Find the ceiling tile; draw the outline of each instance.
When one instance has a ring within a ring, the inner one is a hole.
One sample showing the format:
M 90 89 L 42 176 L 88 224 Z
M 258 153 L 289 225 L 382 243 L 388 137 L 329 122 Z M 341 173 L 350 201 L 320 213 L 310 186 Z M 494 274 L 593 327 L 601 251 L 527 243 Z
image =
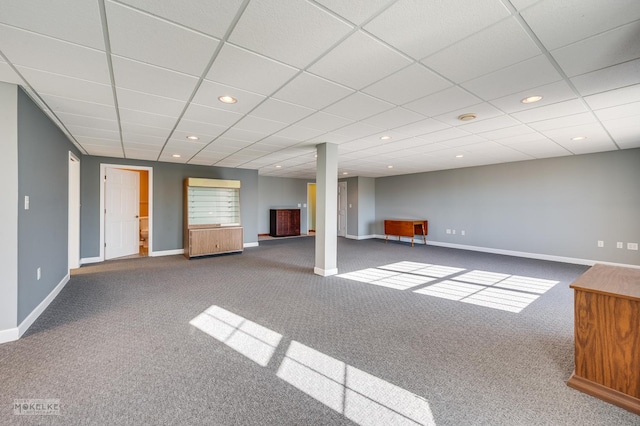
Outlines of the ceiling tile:
M 99 83 L 110 84 L 110 77 L 108 71 L 106 56 L 104 52 L 44 36 L 39 35 L 0 24 L 0 36 L 2 52 L 12 64 L 36 69 Z
M 171 137 L 172 139 L 176 139 L 188 143 L 198 143 L 196 142 L 204 143 L 210 141 L 224 132 L 228 128 L 225 126 L 220 126 L 213 124 L 181 119 Z M 192 141 L 187 139 L 188 136 L 196 136 L 200 138 L 198 141 Z
M 121 147 L 113 146 L 94 145 L 85 143 L 82 143 L 83 146 L 89 155 L 96 156 L 101 156 L 119 158 L 123 158 L 124 156 L 123 151 Z
M 142 0 L 118 0 L 121 2 L 149 12 L 160 17 L 164 18 L 213 36 L 220 38 L 224 35 L 239 10 L 243 0 L 189 0 L 188 2 L 172 1 Z
M 445 113 L 454 110 L 477 104 L 482 101 L 479 98 L 456 86 L 425 97 L 404 105 L 407 108 L 427 116 L 431 117 Z
M 109 35 L 111 50 L 113 54 L 125 57 L 149 64 L 200 77 L 203 73 L 220 41 L 215 39 L 133 9 L 107 0 L 105 5 L 109 27 Z
M 385 129 L 378 126 L 370 125 L 363 122 L 357 122 L 350 125 L 341 128 L 332 133 L 344 136 L 354 139 L 361 138 L 384 131 Z M 328 143 L 332 141 L 327 140 Z
M 598 118 L 603 121 L 620 119 L 621 118 L 627 118 L 631 117 L 638 116 L 638 120 L 636 123 L 640 129 L 640 101 L 622 105 L 598 110 L 595 113 Z
M 209 80 L 264 95 L 270 95 L 300 71 L 298 69 L 227 43 L 222 48 L 206 77 Z
M 114 78 L 119 88 L 134 90 L 150 94 L 183 101 L 189 99 L 195 88 L 198 81 L 195 77 L 154 66 L 112 55 L 112 59 Z
M 101 84 L 60 75 L 23 67 L 17 67 L 19 71 L 28 82 L 39 94 L 43 95 L 47 94 L 56 96 L 108 105 L 113 105 L 113 92 L 111 86 L 106 84 Z
M 325 132 L 320 131 L 303 127 L 298 125 L 294 125 L 286 128 L 278 132 L 275 136 L 279 136 L 284 138 L 288 138 L 300 141 L 302 141 L 316 137 Z
M 640 83 L 640 58 L 632 61 L 627 62 L 571 78 L 572 83 L 583 96 L 589 95 Z
M 507 113 L 511 113 L 534 108 L 559 102 L 577 98 L 577 96 L 571 87 L 563 80 L 533 88 L 497 99 L 492 100 L 490 103 Z M 522 100 L 533 95 L 542 96 L 543 99 L 534 103 L 523 103 Z
M 167 98 L 125 89 L 117 88 L 118 106 L 121 108 L 140 111 L 154 114 L 178 117 L 185 106 L 185 102 Z
M 137 110 L 133 110 L 124 108 L 120 108 L 119 111 L 121 121 L 132 123 L 158 128 L 169 129 L 173 129 L 177 121 L 177 117 L 168 116 L 149 113 Z
M 371 85 L 362 91 L 397 105 L 401 105 L 414 100 L 439 91 L 451 86 L 451 83 L 421 65 L 416 63 L 395 73 Z
M 104 39 L 98 2 L 90 2 L 83 0 L 67 0 L 53 2 L 49 0 L 13 0 L 2 2 L 2 11 L 0 15 L 0 23 L 7 23 L 14 26 L 48 36 L 97 49 L 104 50 Z
M 414 136 L 418 136 L 424 134 L 433 132 L 444 129 L 450 127 L 449 125 L 433 119 L 425 119 L 409 124 L 395 128 L 394 130 L 408 135 Z
M 460 128 L 471 133 L 475 133 L 493 131 L 505 128 L 510 127 L 516 126 L 520 124 L 518 121 L 506 115 L 502 115 L 493 118 L 489 118 L 482 120 L 476 122 L 475 120 L 468 124 L 461 125 Z
M 547 137 L 555 141 L 575 153 L 574 148 L 581 146 L 589 146 L 594 144 L 607 143 L 610 145 L 610 149 L 616 149 L 607 133 L 604 130 L 600 124 L 595 123 L 593 124 L 589 124 L 543 131 L 541 133 Z M 586 139 L 573 141 L 572 138 L 581 136 L 587 137 Z
M 452 127 L 449 128 L 426 134 L 419 137 L 421 139 L 431 143 L 447 141 L 448 140 L 463 137 L 471 135 L 467 132 L 458 128 Z
M 243 117 L 243 114 L 231 111 L 199 105 L 191 102 L 184 115 L 182 118 L 195 121 L 206 122 L 223 126 L 231 126 Z
M 254 110 L 252 114 L 261 118 L 289 123 L 293 123 L 313 113 L 315 110 L 275 99 L 269 98 Z
M 518 151 L 536 158 L 545 158 L 571 155 L 570 151 L 554 142 L 547 139 L 542 139 L 542 140 L 530 142 L 525 142 L 512 145 L 511 148 Z
M 391 129 L 426 119 L 426 117 L 422 115 L 401 107 L 396 107 L 361 121 L 385 129 Z
M 337 84 L 328 81 L 324 79 L 305 72 L 298 75 L 285 86 L 272 96 L 274 98 L 315 109 L 321 109 L 353 93 L 353 90 Z
M 578 42 L 551 52 L 558 63 L 567 75 L 571 77 L 614 65 L 640 57 L 640 43 L 638 43 L 638 35 L 640 31 L 640 20 L 632 23 Z
M 259 144 L 269 145 L 271 146 L 283 148 L 293 146 L 300 142 L 296 139 L 292 139 L 279 136 L 273 135 L 262 140 Z
M 615 150 L 617 149 L 613 142 L 607 137 L 606 139 L 602 138 L 602 139 L 587 141 L 580 141 L 576 142 L 572 141 L 560 143 L 563 146 L 574 154 L 583 154 Z
M 577 114 L 554 118 L 533 122 L 529 124 L 530 127 L 538 131 L 543 131 L 575 126 L 587 124 L 592 124 L 596 122 L 591 112 L 586 112 Z
M 230 42 L 299 68 L 304 68 L 352 30 L 352 26 L 347 24 L 311 3 L 299 1 L 295 2 L 275 2 L 267 0 L 255 0 L 250 2 L 229 38 Z
M 126 158 L 133 159 L 137 159 L 151 161 L 156 161 L 158 157 L 159 153 L 159 148 L 158 150 L 152 149 L 137 149 L 132 147 L 130 148 L 125 146 L 125 150 Z
M 135 123 L 121 122 L 122 132 L 128 134 L 137 134 L 143 136 L 151 136 L 159 138 L 167 139 L 171 133 L 171 129 L 156 128 L 151 126 L 147 126 Z
M 477 144 L 482 142 L 486 142 L 486 139 L 483 138 L 476 135 L 469 135 L 459 138 L 452 139 L 446 140 L 441 142 L 442 145 L 453 148 L 457 147 L 461 147 L 469 145 Z
M 122 136 L 123 142 L 127 145 L 136 148 L 144 148 L 144 146 L 149 146 L 161 148 L 165 143 L 167 139 L 166 136 L 162 137 L 147 135 L 142 135 L 138 133 L 134 133 L 123 131 Z
M 5 82 L 12 83 L 18 85 L 23 85 L 25 84 L 21 77 L 5 62 L 0 58 L 0 81 Z
M 69 113 L 79 115 L 86 115 L 98 118 L 110 120 L 114 121 L 117 120 L 115 108 L 112 103 L 108 105 L 67 98 L 51 95 L 41 94 L 42 98 L 53 111 Z
M 461 120 L 458 117 L 464 114 L 471 113 L 476 114 L 477 118 L 473 121 L 474 123 L 504 115 L 504 113 L 486 102 L 466 107 L 456 110 L 434 117 L 437 120 L 452 126 L 461 126 L 465 124 L 472 124 Z M 509 122 L 513 125 L 518 124 L 517 122 L 504 119 L 503 122 Z M 479 126 L 489 131 L 489 126 L 485 127 Z
M 475 79 L 462 84 L 463 87 L 480 97 L 486 100 L 491 100 L 557 81 L 561 80 L 561 76 L 549 61 L 544 55 L 538 56 Z
M 102 119 L 84 115 L 80 115 L 63 112 L 57 112 L 56 114 L 58 117 L 65 125 L 70 126 L 93 127 L 97 129 L 109 130 L 115 132 L 119 132 L 117 121 Z
M 390 1 L 388 0 L 352 0 L 348 1 L 340 0 L 318 0 L 316 1 L 334 12 L 355 24 L 359 25 L 379 11 L 384 6 Z
M 347 125 L 353 123 L 353 121 L 334 115 L 321 112 L 317 112 L 296 123 L 296 125 L 321 131 L 328 132 Z
M 480 132 L 478 134 L 483 137 L 489 140 L 495 140 L 512 137 L 531 134 L 535 134 L 535 131 L 528 126 L 520 124 L 520 125 L 513 126 L 495 130 Z
M 193 103 L 233 112 L 240 113 L 248 113 L 266 98 L 265 96 L 235 88 L 218 83 L 204 80 L 198 89 L 193 99 Z M 237 103 L 227 104 L 218 100 L 219 96 L 231 96 L 237 99 Z
M 258 132 L 240 129 L 233 127 L 227 130 L 224 134 L 224 137 L 239 141 L 249 142 L 253 143 L 269 135 L 265 132 Z
M 119 131 L 115 130 L 108 130 L 102 129 L 95 127 L 86 127 L 74 125 L 68 125 L 67 128 L 75 137 L 83 138 L 84 137 L 111 140 L 119 142 L 120 140 L 120 135 Z
M 513 117 L 525 123 L 527 123 L 544 120 L 581 113 L 587 110 L 583 103 L 578 99 L 571 100 L 531 109 L 512 114 Z
M 541 0 L 510 0 L 510 1 L 514 7 L 518 10 L 522 10 L 533 5 L 534 4 L 540 1 Z
M 360 31 L 357 31 L 310 67 L 308 71 L 358 90 L 410 64 L 410 60 L 394 51 L 374 38 Z
M 389 109 L 393 108 L 393 104 L 380 100 L 359 92 L 357 92 L 342 100 L 324 109 L 324 111 L 330 113 L 354 120 L 360 120 L 371 116 Z
M 522 12 L 522 16 L 548 50 L 553 50 L 606 31 L 624 24 L 640 19 L 640 3 L 635 0 L 617 0 L 613 2 L 602 0 L 565 0 L 561 1 L 542 1 Z
M 635 84 L 637 85 L 630 86 L 593 95 L 584 98 L 587 103 L 592 109 L 596 110 L 625 104 L 640 101 L 640 84 Z
M 269 120 L 261 118 L 251 115 L 247 115 L 234 125 L 235 128 L 245 130 L 253 131 L 262 133 L 271 134 L 277 132 L 287 126 L 287 124 L 277 121 Z
M 496 139 L 495 141 L 501 144 L 509 146 L 526 143 L 529 143 L 541 140 L 550 140 L 545 136 L 535 131 L 527 134 L 515 135 Z
M 463 0 L 451 0 L 444 2 L 425 2 L 410 0 L 399 0 L 363 28 L 381 39 L 416 59 L 421 59 L 466 37 L 508 16 L 509 12 L 500 1 L 494 0 L 479 2 L 470 2 Z
M 479 32 L 470 37 L 463 40 L 422 60 L 423 63 L 455 82 L 460 83 L 520 62 L 540 54 L 540 50 L 515 18 L 509 18 Z
M 619 127 L 611 128 L 607 126 L 607 123 L 603 123 L 612 137 L 613 137 L 617 145 L 622 149 L 636 148 L 640 147 L 640 138 L 638 138 L 638 133 L 636 127 Z

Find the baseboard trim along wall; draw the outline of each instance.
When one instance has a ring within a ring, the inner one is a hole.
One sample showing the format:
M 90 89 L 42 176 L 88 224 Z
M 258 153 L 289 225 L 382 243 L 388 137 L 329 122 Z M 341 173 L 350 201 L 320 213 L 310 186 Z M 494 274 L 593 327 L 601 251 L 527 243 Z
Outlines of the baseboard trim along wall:
M 80 263 L 81 265 L 95 263 L 101 262 L 103 260 L 99 257 L 92 257 L 90 258 L 82 258 L 80 259 Z
M 68 272 L 59 283 L 35 309 L 26 317 L 18 327 L 6 330 L 0 330 L 0 343 L 4 343 L 17 340 L 21 337 L 38 318 L 55 298 L 69 281 L 71 276 Z
M 376 238 L 376 235 L 363 235 L 359 236 L 351 235 L 347 234 L 346 237 L 347 239 L 362 240 L 367 239 L 371 239 Z
M 244 243 L 243 247 L 245 248 L 250 247 L 257 247 L 259 246 L 259 242 L 251 242 L 247 243 Z
M 175 255 L 180 255 L 184 254 L 184 249 L 173 249 L 175 250 L 155 251 L 149 253 L 149 257 L 157 257 Z
M 542 260 L 591 266 L 597 263 L 602 264 L 640 269 L 640 265 L 625 264 L 602 261 L 567 257 L 552 255 L 507 250 L 491 248 L 465 245 L 427 240 L 427 245 L 466 250 L 505 255 Z M 421 238 L 415 237 L 414 244 L 425 244 Z M 410 243 L 412 238 L 401 237 L 400 241 Z M 395 235 L 388 238 L 392 241 L 399 241 Z M 376 235 L 376 238 L 385 239 L 386 235 Z

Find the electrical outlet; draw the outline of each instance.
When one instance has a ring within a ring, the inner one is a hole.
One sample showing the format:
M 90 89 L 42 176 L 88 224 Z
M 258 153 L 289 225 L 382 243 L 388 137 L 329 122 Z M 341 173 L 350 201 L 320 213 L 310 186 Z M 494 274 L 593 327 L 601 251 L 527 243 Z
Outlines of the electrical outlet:
M 461 230 L 461 235 L 464 236 L 466 235 L 465 230 Z
M 30 198 L 29 196 L 25 196 L 24 199 L 24 208 L 25 210 L 29 210 L 30 206 Z
M 40 280 L 41 278 L 41 267 L 38 267 L 36 272 L 37 278 L 37 280 Z
M 604 247 L 604 241 L 600 240 L 599 241 L 598 239 L 597 246 L 601 248 Z
M 622 249 L 623 247 L 623 242 L 617 242 L 616 246 L 618 249 Z
M 630 250 L 638 250 L 638 243 L 627 243 L 627 249 Z
M 451 229 L 446 229 L 446 234 L 451 234 Z
M 456 230 L 454 228 L 452 231 L 452 234 L 456 235 L 454 234 L 456 234 Z

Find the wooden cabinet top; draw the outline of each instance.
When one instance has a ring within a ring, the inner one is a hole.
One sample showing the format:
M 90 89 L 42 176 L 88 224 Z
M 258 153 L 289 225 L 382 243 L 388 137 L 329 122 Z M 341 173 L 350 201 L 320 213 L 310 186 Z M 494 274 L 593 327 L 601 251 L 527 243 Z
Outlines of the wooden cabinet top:
M 570 287 L 574 289 L 617 296 L 640 301 L 640 269 L 627 268 L 598 264 L 596 264 L 572 283 Z

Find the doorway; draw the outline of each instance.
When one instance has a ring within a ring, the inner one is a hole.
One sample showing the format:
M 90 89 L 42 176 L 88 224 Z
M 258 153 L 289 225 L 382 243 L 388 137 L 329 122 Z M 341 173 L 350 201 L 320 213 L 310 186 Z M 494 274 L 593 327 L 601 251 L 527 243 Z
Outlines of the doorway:
M 347 231 L 347 182 L 343 181 L 338 182 L 338 230 L 337 235 L 342 237 L 346 237 Z
M 153 190 L 152 167 L 108 164 L 100 164 L 100 261 L 133 255 L 137 256 L 144 255 L 153 256 L 152 234 Z
M 68 266 L 69 270 L 79 268 L 80 266 L 80 159 L 74 155 L 71 151 L 69 151 L 68 188 Z
M 316 183 L 307 183 L 307 225 L 308 233 L 315 232 L 316 228 Z

